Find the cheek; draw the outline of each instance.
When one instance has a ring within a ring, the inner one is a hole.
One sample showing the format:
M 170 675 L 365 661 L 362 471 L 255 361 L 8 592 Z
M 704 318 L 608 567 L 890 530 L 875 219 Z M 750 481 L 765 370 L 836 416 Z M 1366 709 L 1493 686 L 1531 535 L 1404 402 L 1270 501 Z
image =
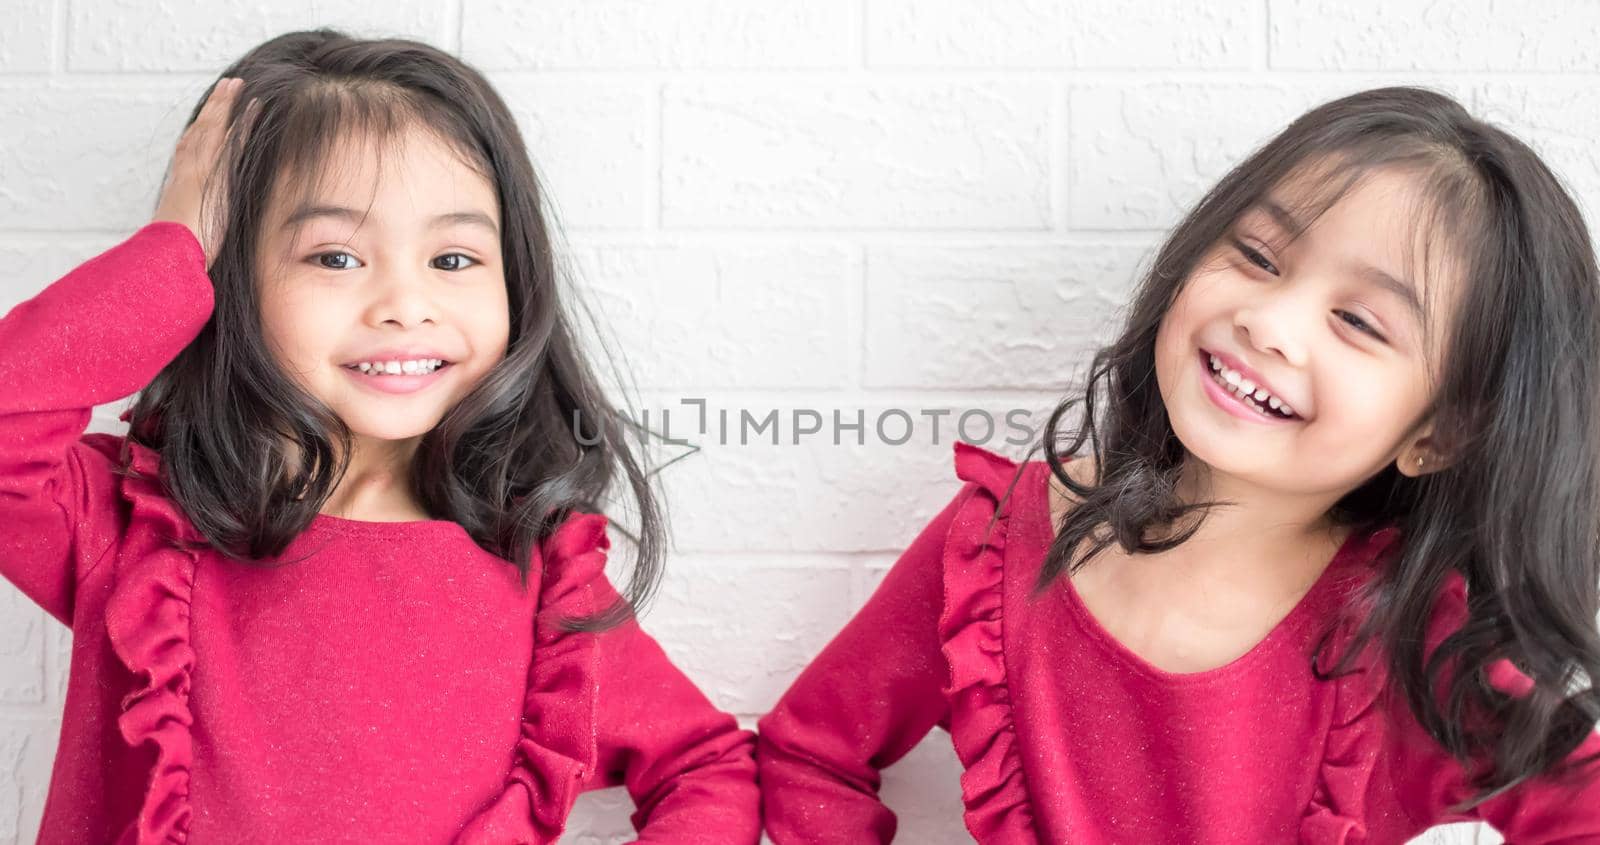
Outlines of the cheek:
M 1210 289 L 1210 281 L 1203 277 L 1197 277 L 1185 283 L 1162 318 L 1157 334 L 1157 347 L 1159 354 L 1170 362 L 1175 355 L 1189 356 L 1196 332 L 1207 317 L 1204 306 L 1208 301 L 1207 294 Z
M 1349 372 L 1325 377 L 1317 394 L 1326 419 L 1337 419 L 1339 436 L 1375 445 L 1388 442 L 1401 434 L 1421 412 L 1426 392 L 1414 374 L 1369 370 L 1354 374 Z
M 1184 284 L 1174 303 L 1175 309 L 1181 309 L 1191 316 L 1199 315 L 1208 310 L 1217 308 L 1220 304 L 1239 297 L 1237 275 L 1230 267 L 1220 266 L 1209 268 L 1203 267 L 1195 271 Z
M 328 340 L 336 336 L 329 324 L 331 314 L 335 309 L 332 302 L 314 303 L 310 297 L 297 295 L 293 290 L 280 289 L 263 291 L 260 303 L 263 334 L 268 346 L 281 362 L 296 371 L 305 371 L 318 361 L 324 359 Z
M 485 370 L 489 369 L 504 355 L 508 342 L 510 327 L 509 303 L 503 286 L 487 289 L 473 299 L 463 315 L 463 324 L 470 327 L 470 336 L 475 354 L 480 357 Z

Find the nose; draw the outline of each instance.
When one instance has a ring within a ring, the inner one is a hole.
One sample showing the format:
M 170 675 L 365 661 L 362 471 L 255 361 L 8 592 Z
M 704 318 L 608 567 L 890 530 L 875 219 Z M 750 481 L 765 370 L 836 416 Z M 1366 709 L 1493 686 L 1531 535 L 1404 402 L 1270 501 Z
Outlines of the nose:
M 403 328 L 411 328 L 437 320 L 436 306 L 427 287 L 427 282 L 417 273 L 396 272 L 390 274 L 379 284 L 374 298 L 369 307 L 368 319 L 374 325 L 393 324 Z
M 1297 368 L 1307 363 L 1307 339 L 1313 336 L 1314 327 L 1310 323 L 1321 307 L 1310 300 L 1314 293 L 1311 285 L 1300 286 L 1298 292 L 1293 285 L 1283 284 L 1276 289 L 1258 296 L 1252 304 L 1235 311 L 1235 329 L 1243 341 L 1262 353 L 1276 355 Z

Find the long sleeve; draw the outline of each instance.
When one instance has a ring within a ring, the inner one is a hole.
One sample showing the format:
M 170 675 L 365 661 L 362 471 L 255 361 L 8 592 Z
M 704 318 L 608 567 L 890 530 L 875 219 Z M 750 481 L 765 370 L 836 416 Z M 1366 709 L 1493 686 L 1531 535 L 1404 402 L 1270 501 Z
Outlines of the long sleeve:
M 864 606 L 812 662 L 759 725 L 758 758 L 767 831 L 776 843 L 837 843 L 890 842 L 896 827 L 896 816 L 878 799 L 879 771 L 897 761 L 948 715 L 943 689 L 948 679 L 938 628 L 943 603 L 942 558 L 946 538 L 960 503 L 974 491 L 968 484 L 920 533 L 897 561 Z
M 714 843 L 732 845 L 757 842 L 761 831 L 753 734 L 739 728 L 733 717 L 719 711 L 671 661 L 656 642 L 633 620 L 598 635 L 597 777 L 591 786 L 625 785 L 637 808 L 631 819 L 642 843 Z
M 609 542 L 605 515 L 575 511 L 541 544 L 541 593 L 535 624 L 535 648 L 518 757 L 502 794 L 465 826 L 455 841 L 460 845 L 556 842 L 580 791 L 623 784 L 638 808 L 631 818 L 642 843 L 755 845 L 760 827 L 752 733 L 739 729 L 733 717 L 716 710 L 633 619 L 601 632 L 573 630 L 567 623 L 613 606 L 618 594 L 604 574 Z
M 1408 726 L 1398 739 L 1395 755 L 1399 791 L 1422 806 L 1414 813 L 1430 826 L 1461 821 L 1484 821 L 1501 834 L 1507 845 L 1600 845 L 1600 763 L 1592 763 L 1564 781 L 1544 777 L 1527 781 L 1483 803 L 1464 814 L 1450 814 L 1445 811 L 1450 804 L 1470 794 L 1461 764 L 1448 754 L 1407 714 L 1395 720 Z M 1600 733 L 1592 732 L 1569 759 L 1575 760 L 1600 754 Z
M 76 586 L 116 539 L 115 496 L 109 458 L 83 440 L 94 407 L 138 392 L 197 335 L 211 314 L 213 296 L 201 246 L 187 227 L 170 221 L 148 224 L 121 243 L 87 261 L 0 318 L 0 542 L 0 573 L 58 620 L 71 625 Z
M 1600 845 L 1600 761 L 1576 770 L 1571 777 L 1559 781 L 1548 777 L 1529 780 L 1461 814 L 1449 814 L 1446 808 L 1472 794 L 1466 770 L 1416 721 L 1400 695 L 1387 695 L 1387 724 L 1394 727 L 1387 743 L 1396 790 L 1411 816 L 1428 826 L 1463 821 L 1486 821 L 1510 845 L 1555 845 Z M 1464 579 L 1451 577 L 1428 628 L 1427 650 L 1430 654 L 1451 630 L 1458 628 L 1466 619 Z M 1507 660 L 1502 659 L 1488 667 L 1489 682 L 1500 691 L 1515 696 L 1525 695 L 1533 681 Z M 1574 761 L 1600 754 L 1600 732 L 1593 731 L 1567 759 Z

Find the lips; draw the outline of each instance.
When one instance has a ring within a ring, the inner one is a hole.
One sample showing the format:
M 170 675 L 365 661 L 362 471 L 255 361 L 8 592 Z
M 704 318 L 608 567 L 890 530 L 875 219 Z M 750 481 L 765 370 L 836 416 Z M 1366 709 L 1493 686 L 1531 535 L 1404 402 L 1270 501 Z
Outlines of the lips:
M 1209 357 L 1214 355 L 1226 368 L 1233 370 L 1259 388 L 1265 389 L 1271 395 L 1294 410 L 1298 419 L 1307 418 L 1302 403 L 1293 399 L 1265 379 L 1256 371 L 1247 366 L 1238 358 L 1226 352 L 1200 348 L 1199 355 L 1206 371 L 1210 372 Z
M 1286 417 L 1261 409 L 1254 403 L 1240 397 L 1222 385 L 1211 368 L 1208 354 L 1202 349 L 1195 359 L 1200 369 L 1201 388 L 1212 402 L 1232 416 L 1262 424 L 1285 424 L 1302 422 L 1303 418 L 1298 416 Z
M 447 365 L 454 362 L 454 358 L 433 347 L 409 346 L 405 347 L 388 347 L 371 350 L 356 357 L 344 360 L 339 366 L 352 367 L 364 362 L 379 362 L 430 359 L 439 359 Z
M 417 392 L 439 382 L 452 367 L 447 363 L 431 373 L 422 374 L 376 375 L 365 373 L 355 367 L 343 367 L 357 383 L 366 388 L 388 394 L 408 394 Z

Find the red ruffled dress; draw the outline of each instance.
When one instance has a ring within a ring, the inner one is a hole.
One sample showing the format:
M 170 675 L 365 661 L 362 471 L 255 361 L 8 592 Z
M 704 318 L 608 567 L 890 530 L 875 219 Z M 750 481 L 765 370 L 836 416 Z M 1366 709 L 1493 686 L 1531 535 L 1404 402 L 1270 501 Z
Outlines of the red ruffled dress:
M 459 525 L 450 521 L 365 522 L 320 515 L 268 569 L 240 564 L 215 552 L 183 552 L 170 539 L 204 540 L 158 486 L 159 455 L 122 437 L 85 433 L 93 407 L 137 392 L 196 336 L 212 312 L 212 290 L 200 244 L 180 223 L 153 223 L 76 269 L 0 320 L 0 573 L 74 632 L 64 720 L 39 843 L 284 843 L 288 842 L 541 843 L 556 840 L 580 791 L 623 783 L 636 803 L 640 841 L 667 843 L 755 843 L 760 829 L 751 735 L 709 702 L 633 621 L 599 634 L 565 632 L 559 620 L 605 607 L 617 595 L 606 579 L 607 519 L 576 512 L 539 546 L 526 590 L 511 565 L 479 548 Z
M 964 769 L 961 780 L 966 828 L 983 845 L 1139 843 L 1402 843 L 1432 825 L 1484 819 L 1517 845 L 1600 843 L 1600 766 L 1569 782 L 1536 781 L 1500 795 L 1469 816 L 1447 816 L 1444 808 L 1467 794 L 1462 767 L 1418 725 L 1401 699 L 1384 695 L 1382 668 L 1366 658 L 1356 672 L 1328 681 L 1316 681 L 1309 661 L 1317 638 L 1395 535 L 1393 530 L 1351 534 L 1310 591 L 1267 637 L 1244 656 L 1210 671 L 1174 674 L 1154 667 L 1117 641 L 1093 618 L 1065 577 L 1035 598 L 1029 595 L 1052 538 L 1045 461 L 1026 462 L 1008 501 L 1000 503 L 1019 466 L 988 451 L 958 442 L 954 467 L 965 485 L 900 558 L 866 605 L 809 666 L 760 725 L 758 753 L 767 831 L 776 843 L 890 842 L 896 818 L 878 799 L 879 771 L 904 755 L 936 725 L 949 731 Z M 1465 618 L 1464 580 L 1457 575 L 1443 591 L 1431 629 L 1430 649 Z M 1498 688 L 1526 691 L 1529 680 L 1504 660 L 1491 673 Z M 1600 735 L 1591 735 L 1576 755 L 1600 752 Z M 989 520 L 999 515 L 986 544 L 982 542 Z

